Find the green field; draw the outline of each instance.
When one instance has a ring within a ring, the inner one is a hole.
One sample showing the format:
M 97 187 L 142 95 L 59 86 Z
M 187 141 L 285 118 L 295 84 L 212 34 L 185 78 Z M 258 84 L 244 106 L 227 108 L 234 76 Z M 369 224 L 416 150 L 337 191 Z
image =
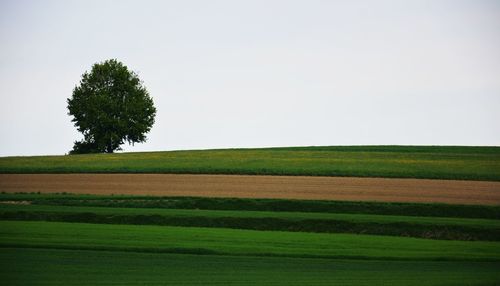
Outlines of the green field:
M 0 221 L 0 246 L 6 247 L 48 248 L 82 250 L 99 250 L 170 253 L 212 254 L 225 255 L 318 258 L 346 258 L 350 259 L 456 261 L 500 261 L 500 242 L 470 241 L 450 241 L 384 236 L 345 234 L 329 234 L 271 231 L 260 231 L 217 228 L 127 225 L 113 225 L 78 223 L 15 221 Z
M 264 285 L 298 285 L 334 285 L 357 286 L 390 285 L 422 286 L 441 285 L 457 286 L 466 285 L 497 285 L 500 278 L 498 272 L 500 262 L 444 262 L 352 260 L 308 259 L 301 258 L 234 256 L 192 255 L 97 251 L 14 248 L 1 248 L 0 253 L 0 274 L 5 285 L 119 285 L 239 285 L 243 286 Z
M 233 149 L 181 151 L 138 153 L 103 154 L 60 156 L 10 157 L 0 158 L 0 173 L 161 173 L 226 174 L 279 175 L 351 176 L 366 177 L 390 177 L 500 181 L 500 147 L 404 146 L 335 146 L 331 147 L 301 147 L 250 149 Z
M 130 285 L 134 284 L 161 285 L 453 285 L 500 285 L 500 206 L 301 200 L 180 197 L 160 197 L 146 196 L 0 193 L 0 275 L 2 284 L 11 285 Z M 34 157 L 0 157 L 0 173 L 72 173 L 85 172 L 108 173 L 189 173 L 347 176 L 422 178 L 500 181 L 500 147 L 439 147 L 361 146 L 357 147 L 319 147 L 217 150 Z
M 88 285 L 121 284 L 226 285 L 436 285 L 497 285 L 500 280 L 500 242 L 447 241 L 381 236 L 342 234 L 326 234 L 239 230 L 215 228 L 199 228 L 125 225 L 16 221 L 0 221 L 0 274 L 2 281 L 10 285 L 56 285 L 75 284 Z
M 280 199 L 219 198 L 193 197 L 132 196 L 118 195 L 83 195 L 59 193 L 49 194 L 27 193 L 0 193 L 0 201 L 22 201 L 37 205 L 80 206 L 87 206 L 133 208 L 194 209 L 201 210 L 227 210 L 281 212 L 366 214 L 408 216 L 436 217 L 500 219 L 500 206 L 464 205 L 456 205 L 437 203 L 406 203 L 384 202 L 340 201 L 312 200 Z
M 65 194 L 4 194 L 0 198 L 0 277 L 10 285 L 71 284 L 163 284 L 167 281 L 175 285 L 312 285 L 495 285 L 500 283 L 500 231 L 499 206 L 385 203 L 284 200 L 235 199 L 215 198 L 75 195 Z M 406 212 L 413 214 L 409 216 L 400 215 Z
M 201 227 L 218 227 L 238 229 L 267 230 L 274 230 L 298 232 L 374 234 L 440 239 L 465 240 L 481 240 L 500 241 L 500 220 L 484 219 L 454 218 L 402 216 L 332 213 L 273 212 L 255 211 L 238 211 L 163 209 L 143 208 L 115 208 L 39 205 L 0 205 L 0 219 L 11 220 L 28 220 L 114 224 L 130 224 Z

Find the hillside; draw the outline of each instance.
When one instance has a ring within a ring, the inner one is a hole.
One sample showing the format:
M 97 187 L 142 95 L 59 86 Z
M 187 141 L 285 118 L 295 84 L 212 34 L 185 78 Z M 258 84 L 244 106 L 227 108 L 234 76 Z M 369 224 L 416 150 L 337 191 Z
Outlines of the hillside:
M 410 178 L 447 179 L 500 181 L 500 147 L 421 146 L 326 146 L 322 147 L 301 147 L 242 149 L 225 149 L 104 154 L 60 156 L 0 157 L 0 173 L 154 173 L 219 174 L 276 175 L 335 176 L 370 177 Z

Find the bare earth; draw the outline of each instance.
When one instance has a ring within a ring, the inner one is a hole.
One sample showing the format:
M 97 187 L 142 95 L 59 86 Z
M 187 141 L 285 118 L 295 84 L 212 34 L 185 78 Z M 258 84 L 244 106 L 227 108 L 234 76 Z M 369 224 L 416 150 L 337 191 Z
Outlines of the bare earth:
M 500 205 L 500 182 L 413 179 L 360 178 L 342 177 L 269 176 L 211 175 L 144 174 L 0 174 L 0 192 L 36 192 L 47 193 L 64 192 L 82 194 L 116 194 L 139 195 L 174 196 L 236 197 L 243 198 L 276 198 L 330 200 L 372 201 L 401 202 L 436 202 L 443 203 Z

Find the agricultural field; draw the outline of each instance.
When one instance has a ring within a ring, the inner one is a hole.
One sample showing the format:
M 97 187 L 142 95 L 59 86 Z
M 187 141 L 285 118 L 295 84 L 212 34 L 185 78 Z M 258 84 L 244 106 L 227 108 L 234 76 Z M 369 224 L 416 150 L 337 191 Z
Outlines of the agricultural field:
M 495 285 L 500 279 L 497 269 L 500 267 L 500 206 L 330 201 L 180 197 L 76 195 L 72 194 L 23 194 L 1 193 L 0 198 L 0 255 L 4 264 L 2 276 L 11 284 L 31 284 L 41 279 L 49 284 L 64 284 L 76 277 L 82 277 L 80 283 L 133 283 L 162 284 L 164 280 L 177 284 L 227 284 L 239 285 L 262 284 L 295 285 L 305 284 L 324 285 L 335 283 L 342 285 L 371 285 L 376 284 L 401 285 Z M 101 270 L 108 269 L 108 264 L 112 265 L 109 274 Z M 423 274 L 427 282 L 418 280 Z M 188 275 L 190 269 L 197 269 Z
M 2 280 L 9 285 L 135 285 L 266 285 L 350 285 L 354 286 L 389 285 L 407 285 L 411 286 L 432 285 L 498 285 L 498 263 L 485 262 L 437 261 L 389 261 L 363 260 L 340 260 L 276 257 L 232 256 L 123 252 L 93 251 L 27 248 L 4 248 L 0 253 L 0 265 L 2 272 Z
M 0 158 L 0 173 L 169 173 L 192 174 L 230 174 L 332 176 L 369 177 L 414 178 L 472 180 L 500 181 L 500 147 L 454 147 L 432 146 L 329 146 L 325 147 L 303 147 L 248 149 L 233 149 L 157 152 L 145 153 L 101 154 L 62 156 L 11 157 Z
M 201 196 L 206 197 L 269 198 L 319 200 L 403 202 L 434 202 L 460 204 L 493 205 L 500 204 L 500 182 L 453 180 L 407 179 L 368 178 L 338 177 L 238 175 L 203 175 L 181 174 L 0 174 L 0 189 L 5 192 L 36 192 L 45 193 L 64 192 L 82 194 L 110 195 L 115 194 L 169 196 Z
M 248 149 L 67 156 L 0 158 L 0 276 L 4 285 L 97 285 L 101 284 L 198 285 L 500 285 L 500 147 L 403 147 L 369 146 L 364 147 L 331 147 Z M 366 178 L 334 177 L 330 175 L 357 176 Z

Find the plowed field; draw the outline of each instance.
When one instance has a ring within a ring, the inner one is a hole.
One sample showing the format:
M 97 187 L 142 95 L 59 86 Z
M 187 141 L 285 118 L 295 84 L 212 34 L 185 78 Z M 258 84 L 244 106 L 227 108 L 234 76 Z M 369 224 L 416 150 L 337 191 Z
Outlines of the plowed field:
M 443 180 L 367 178 L 338 177 L 272 176 L 218 175 L 138 174 L 0 174 L 0 192 L 32 192 L 51 193 L 62 192 L 82 194 L 117 194 L 140 195 L 171 196 L 237 197 L 242 198 L 276 198 L 299 199 L 365 201 L 411 202 L 500 205 L 500 182 Z

